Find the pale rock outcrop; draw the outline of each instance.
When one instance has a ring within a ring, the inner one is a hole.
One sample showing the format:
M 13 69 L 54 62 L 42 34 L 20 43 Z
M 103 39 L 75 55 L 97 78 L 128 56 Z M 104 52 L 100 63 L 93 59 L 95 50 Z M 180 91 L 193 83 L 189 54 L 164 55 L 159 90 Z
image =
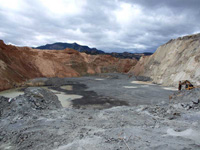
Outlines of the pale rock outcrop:
M 189 80 L 195 85 L 200 85 L 200 34 L 195 34 L 193 35 L 192 35 L 181 37 L 171 40 L 165 44 L 159 47 L 153 55 L 149 56 L 142 57 L 135 67 L 133 67 L 130 71 L 130 73 L 133 73 L 138 76 L 146 76 L 152 78 L 153 82 L 167 86 L 172 86 L 170 85 L 176 86 L 178 85 L 178 81 L 183 80 Z

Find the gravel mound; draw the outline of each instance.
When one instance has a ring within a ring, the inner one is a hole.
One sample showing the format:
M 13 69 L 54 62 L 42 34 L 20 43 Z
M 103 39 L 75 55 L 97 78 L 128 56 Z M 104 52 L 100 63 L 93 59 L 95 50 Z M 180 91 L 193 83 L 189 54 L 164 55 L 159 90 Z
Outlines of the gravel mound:
M 9 104 L 8 100 L 10 99 L 3 96 L 0 96 L 0 118 L 2 116 L 3 112 L 4 109 L 7 108 L 8 108 Z
M 0 98 L 1 99 L 1 103 L 3 104 L 0 109 L 1 111 L 2 117 L 13 116 L 17 115 L 21 115 L 26 116 L 34 114 L 33 112 L 35 112 L 35 113 L 40 110 L 52 110 L 60 108 L 62 108 L 62 106 L 56 95 L 52 92 L 48 90 L 41 88 L 35 87 L 32 87 L 25 89 L 25 94 L 19 96 L 15 98 L 11 99 L 3 97 Z
M 198 88 L 195 89 L 191 90 L 184 90 L 176 92 L 173 94 L 169 96 L 170 102 L 170 104 L 159 104 L 155 106 L 148 107 L 148 106 L 143 108 L 143 109 L 141 110 L 146 111 L 155 116 L 161 117 L 162 118 L 166 118 L 170 120 L 176 119 L 182 116 L 181 115 L 189 113 L 186 111 L 191 110 L 197 113 L 200 109 L 200 89 Z
M 192 102 L 190 101 L 198 102 L 200 98 L 200 88 L 194 88 L 196 89 L 189 90 L 185 90 L 179 91 L 175 93 L 172 95 L 171 96 L 171 100 L 177 102 Z
M 52 92 L 48 90 L 41 88 L 37 88 L 33 87 L 35 88 L 27 88 L 25 91 L 25 96 L 28 97 L 28 102 L 31 104 L 32 108 L 39 109 L 51 109 L 51 110 L 55 109 L 62 108 L 62 106 L 59 100 L 58 101 L 58 97 Z
M 194 88 L 196 89 L 188 90 L 184 90 L 176 92 L 173 94 L 169 96 L 169 98 L 171 102 L 176 104 L 179 103 L 181 104 L 181 106 L 187 109 L 195 108 L 196 109 L 200 109 L 200 88 Z

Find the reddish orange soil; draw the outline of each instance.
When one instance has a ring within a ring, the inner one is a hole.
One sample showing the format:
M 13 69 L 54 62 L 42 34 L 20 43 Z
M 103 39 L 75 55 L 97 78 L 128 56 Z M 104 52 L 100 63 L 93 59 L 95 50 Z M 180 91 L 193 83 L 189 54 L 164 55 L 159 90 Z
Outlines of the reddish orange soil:
M 76 77 L 88 74 L 102 73 L 111 72 L 127 72 L 137 64 L 137 60 L 133 59 L 120 59 L 107 55 L 88 55 L 84 53 L 80 53 L 77 51 L 72 49 L 58 50 L 40 50 L 32 49 L 28 47 L 18 47 L 10 45 L 6 45 L 1 39 L 0 42 L 0 90 L 8 89 L 16 86 L 20 86 L 25 81 L 29 79 L 40 77 Z

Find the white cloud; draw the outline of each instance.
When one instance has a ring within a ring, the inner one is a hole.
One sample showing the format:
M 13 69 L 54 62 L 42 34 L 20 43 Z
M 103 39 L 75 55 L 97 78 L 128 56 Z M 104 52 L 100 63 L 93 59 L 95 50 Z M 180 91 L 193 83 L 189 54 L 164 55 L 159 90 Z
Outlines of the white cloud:
M 22 5 L 24 5 L 23 0 L 0 0 L 0 2 L 1 8 L 0 6 L 1 9 L 14 10 L 16 11 L 21 9 Z
M 104 50 L 121 52 L 126 51 L 138 52 L 149 51 L 154 51 L 159 45 L 163 44 L 173 38 L 188 34 L 200 32 L 199 19 L 200 12 L 198 7 L 200 4 L 200 0 L 182 0 L 182 4 L 177 0 L 170 1 L 150 0 L 107 0 L 103 1 L 99 0 L 23 0 L 0 0 L 0 39 L 3 39 L 7 43 L 13 43 L 16 45 L 22 45 L 33 46 L 56 42 L 75 42 Z
M 0 31 L 0 37 L 2 37 L 2 38 L 6 36 L 6 33 Z
M 119 5 L 120 5 L 119 9 L 115 10 L 114 13 L 118 23 L 122 25 L 122 26 L 132 23 L 132 21 L 135 21 L 136 22 L 142 14 L 141 8 L 137 5 L 133 5 L 128 3 L 120 2 Z
M 55 15 L 52 17 L 62 17 L 66 15 L 77 15 L 81 13 L 83 8 L 84 7 L 85 7 L 87 3 L 86 4 L 86 0 L 40 0 L 41 4 L 48 9 L 46 10 L 52 14 L 49 15 Z

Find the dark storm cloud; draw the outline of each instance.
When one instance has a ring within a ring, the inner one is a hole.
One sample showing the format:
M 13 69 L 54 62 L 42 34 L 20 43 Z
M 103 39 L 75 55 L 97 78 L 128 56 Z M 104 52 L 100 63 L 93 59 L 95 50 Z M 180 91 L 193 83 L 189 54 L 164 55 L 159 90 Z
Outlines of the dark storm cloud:
M 189 34 L 200 32 L 199 20 L 200 10 L 199 8 L 200 4 L 200 0 L 118 0 L 80 0 L 37 0 L 33 1 L 29 0 L 0 0 L 0 39 L 3 39 L 7 43 L 12 43 L 18 45 L 36 46 L 48 43 L 59 42 L 75 42 L 108 51 L 116 51 L 120 52 L 125 51 L 136 52 L 151 51 L 155 51 L 157 47 L 173 38 Z
M 193 8 L 191 9 L 197 8 L 198 10 L 200 2 L 199 0 L 124 0 L 127 2 L 134 4 L 138 4 L 148 8 L 152 8 L 165 6 L 171 8 L 178 8 L 182 9 L 183 8 L 188 9 Z

